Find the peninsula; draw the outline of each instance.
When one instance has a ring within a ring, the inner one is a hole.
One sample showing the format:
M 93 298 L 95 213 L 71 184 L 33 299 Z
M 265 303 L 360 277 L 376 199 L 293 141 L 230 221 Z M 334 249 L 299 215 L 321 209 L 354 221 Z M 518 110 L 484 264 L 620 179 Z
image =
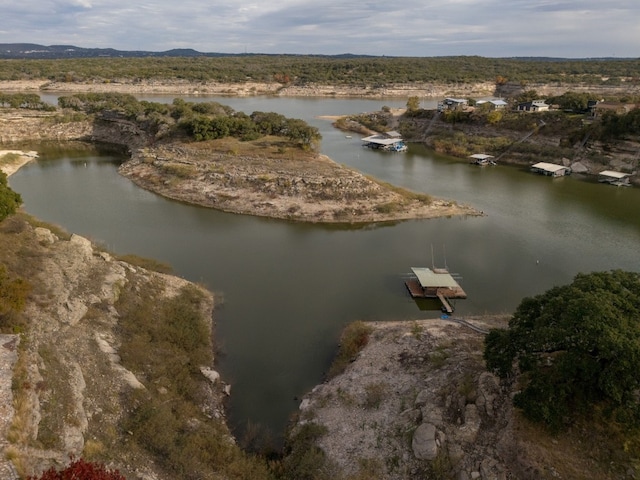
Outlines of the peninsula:
M 214 102 L 193 104 L 180 100 L 169 106 L 139 101 L 129 94 L 78 94 L 65 97 L 60 108 L 39 111 L 20 109 L 5 109 L 0 112 L 4 128 L 0 134 L 0 144 L 13 145 L 28 141 L 80 141 L 119 145 L 129 153 L 129 159 L 122 164 L 119 171 L 141 187 L 173 199 L 229 212 L 304 222 L 357 224 L 459 215 L 482 215 L 473 208 L 389 185 L 338 164 L 315 150 L 320 136 L 316 129 L 297 119 L 288 119 L 279 114 L 255 112 L 250 116 Z

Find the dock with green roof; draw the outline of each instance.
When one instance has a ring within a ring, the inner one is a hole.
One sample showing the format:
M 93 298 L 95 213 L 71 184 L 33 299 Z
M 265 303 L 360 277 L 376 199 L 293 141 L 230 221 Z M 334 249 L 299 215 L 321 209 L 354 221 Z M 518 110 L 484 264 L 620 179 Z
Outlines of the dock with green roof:
M 453 308 L 448 300 L 455 299 L 462 299 L 467 298 L 467 294 L 462 288 L 454 277 L 445 269 L 441 269 L 422 267 L 412 267 L 412 276 L 404 282 L 413 298 L 438 298 L 442 304 L 443 310 L 447 313 L 453 313 Z

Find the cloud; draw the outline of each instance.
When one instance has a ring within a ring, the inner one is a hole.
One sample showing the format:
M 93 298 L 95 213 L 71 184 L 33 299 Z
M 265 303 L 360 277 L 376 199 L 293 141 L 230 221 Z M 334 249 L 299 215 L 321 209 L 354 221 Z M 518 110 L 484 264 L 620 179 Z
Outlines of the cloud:
M 246 51 L 257 53 L 335 54 L 346 53 L 405 56 L 467 55 L 498 56 L 561 56 L 566 57 L 639 56 L 640 34 L 637 23 L 640 18 L 640 3 L 635 0 L 566 0 L 557 2 L 548 0 L 408 0 L 398 4 L 384 0 L 320 0 L 246 1 L 216 0 L 212 2 L 155 0 L 22 0 L 0 8 L 3 20 L 0 42 L 23 42 L 49 44 L 73 43 L 79 46 L 159 51 L 175 48 L 192 48 L 207 52 L 240 53 Z

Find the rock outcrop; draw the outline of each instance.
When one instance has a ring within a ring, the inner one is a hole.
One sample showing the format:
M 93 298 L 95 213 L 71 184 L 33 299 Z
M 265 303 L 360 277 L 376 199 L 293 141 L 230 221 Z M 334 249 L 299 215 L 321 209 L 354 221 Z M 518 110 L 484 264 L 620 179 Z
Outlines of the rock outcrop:
M 26 255 L 38 263 L 29 279 L 33 289 L 23 315 L 29 319 L 18 350 L 18 336 L 0 336 L 0 447 L 3 458 L 12 458 L 12 464 L 0 464 L 0 477 L 10 479 L 17 471 L 24 475 L 34 475 L 49 467 L 68 464 L 70 457 L 94 457 L 109 448 L 110 468 L 117 468 L 129 478 L 160 479 L 171 478 L 155 467 L 153 457 L 139 449 L 130 449 L 118 426 L 130 406 L 123 402 L 123 395 L 135 389 L 149 389 L 148 381 L 123 366 L 118 351 L 122 341 L 118 300 L 124 291 L 152 291 L 156 302 L 175 296 L 182 288 L 193 284 L 180 278 L 151 271 L 119 260 L 94 246 L 88 239 L 75 235 L 65 238 L 44 227 L 33 227 L 17 218 L 9 218 L 1 225 L 5 235 L 20 235 L 19 241 L 2 246 L 15 250 L 14 256 Z M 210 384 L 207 408 L 213 418 L 224 419 L 223 382 L 210 383 L 214 377 L 219 378 L 212 365 L 202 365 L 202 384 Z M 211 327 L 213 297 L 199 288 L 203 295 L 201 309 L 204 321 Z M 11 385 L 17 397 L 11 400 Z M 13 403 L 15 410 L 6 411 Z
M 370 470 L 374 464 L 375 478 L 389 480 L 413 478 L 495 478 L 500 479 L 513 478 L 513 438 L 510 397 L 493 375 L 485 371 L 482 356 L 483 335 L 461 324 L 439 319 L 412 322 L 374 323 L 368 344 L 342 374 L 315 388 L 304 399 L 301 405 L 296 429 L 308 423 L 316 423 L 326 428 L 326 433 L 318 439 L 317 445 L 326 455 L 328 463 L 347 474 L 358 474 L 364 462 Z M 488 322 L 494 326 L 503 324 L 503 318 L 489 319 L 473 322 L 485 328 Z

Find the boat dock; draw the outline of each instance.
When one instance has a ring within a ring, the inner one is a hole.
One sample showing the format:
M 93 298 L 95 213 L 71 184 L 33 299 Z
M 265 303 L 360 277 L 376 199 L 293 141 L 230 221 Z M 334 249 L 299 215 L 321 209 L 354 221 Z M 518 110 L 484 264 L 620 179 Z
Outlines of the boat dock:
M 408 148 L 402 139 L 399 133 L 394 131 L 384 133 L 371 135 L 362 139 L 363 143 L 365 147 L 387 151 L 398 152 L 405 152 Z
M 610 184 L 616 186 L 629 186 L 631 185 L 629 181 L 630 174 L 614 171 L 606 170 L 599 173 L 598 182 Z
M 454 310 L 449 301 L 452 299 L 462 299 L 467 298 L 467 294 L 449 272 L 445 269 L 431 269 L 424 267 L 411 267 L 413 275 L 404 282 L 410 294 L 414 298 L 438 298 L 442 304 L 442 308 L 446 313 L 451 314 Z

